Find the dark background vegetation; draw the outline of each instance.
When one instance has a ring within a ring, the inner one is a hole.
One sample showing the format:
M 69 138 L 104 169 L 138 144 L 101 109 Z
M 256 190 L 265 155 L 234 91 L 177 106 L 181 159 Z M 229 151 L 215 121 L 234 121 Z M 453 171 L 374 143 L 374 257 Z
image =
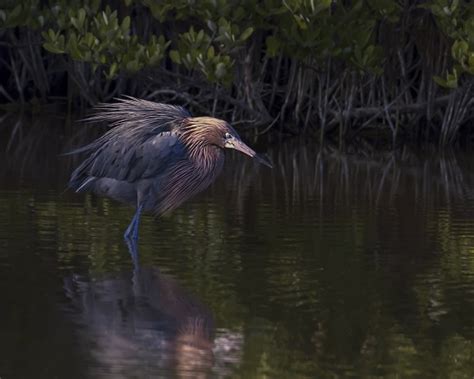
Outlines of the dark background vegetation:
M 385 141 L 394 145 L 401 141 L 429 142 L 444 146 L 470 140 L 473 117 L 474 29 L 474 4 L 470 1 L 442 0 L 263 0 L 206 0 L 202 1 L 184 0 L 49 0 L 1 0 L 0 5 L 0 101 L 4 108 L 21 108 L 35 111 L 49 109 L 46 104 L 69 111 L 86 109 L 100 101 L 109 101 L 123 94 L 185 105 L 198 114 L 212 114 L 249 129 L 257 136 L 268 133 L 283 135 L 313 135 L 321 141 L 330 140 L 342 145 L 362 140 Z

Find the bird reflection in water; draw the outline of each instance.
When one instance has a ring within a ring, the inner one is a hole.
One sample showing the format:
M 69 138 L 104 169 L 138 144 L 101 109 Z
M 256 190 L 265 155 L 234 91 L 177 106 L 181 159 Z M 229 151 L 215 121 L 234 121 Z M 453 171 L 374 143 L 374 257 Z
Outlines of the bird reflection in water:
M 65 279 L 65 290 L 72 303 L 77 322 L 81 327 L 82 340 L 87 350 L 92 353 L 93 361 L 89 366 L 93 377 L 159 377 L 206 378 L 213 372 L 219 377 L 238 363 L 240 356 L 241 338 L 239 333 L 220 333 L 220 337 L 214 340 L 214 319 L 208 308 L 178 284 L 176 280 L 162 273 L 156 268 L 145 268 L 137 266 L 133 272 L 116 274 L 100 279 L 83 278 L 75 275 Z

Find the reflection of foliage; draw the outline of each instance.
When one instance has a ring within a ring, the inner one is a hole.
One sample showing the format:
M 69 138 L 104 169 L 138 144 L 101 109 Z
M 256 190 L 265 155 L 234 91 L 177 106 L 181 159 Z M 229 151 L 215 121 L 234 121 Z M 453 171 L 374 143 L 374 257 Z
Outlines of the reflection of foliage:
M 400 135 L 414 136 L 412 128 L 427 127 L 442 144 L 451 144 L 462 126 L 471 118 L 474 30 L 472 6 L 464 2 L 443 0 L 393 1 L 388 0 L 344 1 L 317 0 L 255 1 L 134 0 L 114 1 L 106 0 L 56 1 L 23 0 L 19 2 L 7 1 L 0 13 L 0 37 L 5 40 L 3 65 L 7 81 L 0 86 L 0 94 L 5 100 L 37 103 L 58 95 L 71 106 L 111 99 L 121 93 L 186 103 L 201 111 L 221 115 L 234 121 L 244 119 L 262 127 L 261 132 L 270 130 L 278 121 L 282 129 L 295 134 L 312 128 L 316 135 L 335 134 L 345 138 L 374 125 L 384 125 L 394 140 Z M 444 88 L 434 85 L 432 78 Z

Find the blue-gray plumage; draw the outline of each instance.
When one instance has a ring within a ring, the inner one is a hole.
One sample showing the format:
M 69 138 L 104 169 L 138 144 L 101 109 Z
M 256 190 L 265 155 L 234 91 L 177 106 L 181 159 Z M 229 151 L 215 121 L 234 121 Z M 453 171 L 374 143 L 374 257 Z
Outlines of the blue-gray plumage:
M 125 237 L 134 239 L 138 238 L 138 225 L 142 210 L 154 211 L 157 216 L 173 210 L 189 198 L 207 188 L 216 178 L 222 169 L 224 161 L 224 149 L 229 148 L 238 150 L 271 167 L 266 161 L 259 158 L 255 152 L 242 142 L 236 131 L 225 121 L 209 117 L 192 117 L 189 112 L 182 107 L 152 102 L 129 97 L 110 104 L 102 104 L 96 107 L 96 113 L 86 120 L 94 122 L 107 122 L 113 128 L 90 144 L 71 153 L 89 153 L 88 157 L 72 174 L 68 185 L 77 192 L 91 190 L 100 195 L 107 196 L 119 201 L 136 205 L 136 213 L 125 233 Z

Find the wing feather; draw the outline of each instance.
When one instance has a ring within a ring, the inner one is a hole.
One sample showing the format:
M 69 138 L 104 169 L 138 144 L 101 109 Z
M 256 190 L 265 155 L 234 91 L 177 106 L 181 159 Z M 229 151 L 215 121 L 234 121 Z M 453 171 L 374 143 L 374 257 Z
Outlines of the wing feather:
M 182 121 L 191 115 L 185 109 L 181 107 L 131 98 L 125 98 L 116 103 L 99 105 L 96 109 L 97 113 L 86 120 L 90 122 L 108 122 L 113 128 L 94 142 L 70 153 L 89 152 L 89 157 L 73 172 L 69 185 L 78 191 L 90 177 L 101 178 L 110 178 L 131 183 L 158 175 L 173 163 L 186 157 L 186 148 L 179 138 L 179 127 Z

